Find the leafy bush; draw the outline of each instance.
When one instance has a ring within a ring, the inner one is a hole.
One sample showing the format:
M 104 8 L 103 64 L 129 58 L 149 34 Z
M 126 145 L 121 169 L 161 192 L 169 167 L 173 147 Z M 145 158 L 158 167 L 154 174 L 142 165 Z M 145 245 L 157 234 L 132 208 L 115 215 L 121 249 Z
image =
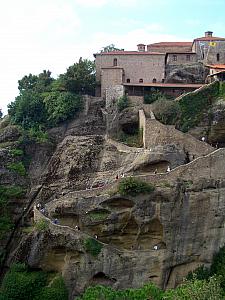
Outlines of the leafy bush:
M 158 100 L 165 100 L 167 99 L 165 95 L 163 93 L 158 90 L 155 90 L 153 91 L 149 94 L 144 95 L 144 103 L 146 104 L 150 104 Z
M 220 286 L 220 282 L 218 278 L 216 277 L 212 277 L 208 279 L 210 280 L 209 281 L 205 280 L 201 280 L 195 279 L 196 280 L 187 281 L 183 284 L 179 286 L 175 289 L 166 291 L 163 297 L 163 300 L 194 300 L 192 299 L 201 300 L 220 300 L 224 299 L 223 294 L 223 292 Z
M 76 112 L 78 112 L 83 106 L 82 97 L 79 95 L 74 94 L 70 92 L 61 92 L 55 91 L 57 92 L 52 92 L 47 95 L 44 99 L 45 106 L 47 110 L 48 116 L 48 120 L 51 125 L 54 126 L 74 116 Z
M 210 276 L 210 270 L 202 265 L 193 272 L 189 272 L 186 278 L 188 280 L 192 280 L 196 279 L 201 280 L 208 280 Z
M 180 110 L 179 103 L 175 101 L 173 101 L 162 99 L 158 99 L 153 105 L 153 111 L 157 119 L 161 121 L 162 123 L 167 124 L 175 124 L 179 118 L 180 114 Z
M 49 222 L 48 224 L 47 220 L 43 219 L 41 219 L 35 223 L 35 228 L 39 231 L 44 232 L 48 230 L 49 228 Z
M 127 96 L 128 95 L 126 95 L 119 97 L 117 100 L 117 106 L 119 111 L 121 111 L 129 106 L 129 100 Z
M 24 196 L 25 192 L 25 191 L 22 187 L 18 186 L 6 186 L 0 185 L 0 239 L 4 238 L 7 232 L 9 232 L 11 228 L 12 230 L 13 225 L 12 218 L 10 218 L 9 213 L 7 208 L 8 200 L 11 199 L 18 199 Z
M 210 275 L 216 275 L 221 277 L 221 286 L 225 292 L 225 246 L 221 248 L 220 248 L 219 252 L 214 255 L 212 263 L 210 269 Z
M 63 279 L 61 276 L 58 276 L 58 277 L 54 279 L 52 283 L 48 286 L 43 288 L 40 293 L 34 300 L 68 300 L 68 292 Z
M 0 185 L 0 208 L 1 206 L 1 205 L 5 205 L 8 199 L 12 199 L 17 198 L 17 199 L 23 197 L 25 193 L 25 189 L 20 186 L 6 186 Z
M 152 192 L 155 188 L 152 184 L 144 182 L 140 180 L 133 177 L 130 177 L 122 179 L 119 183 L 118 190 L 118 192 L 122 195 L 128 195 L 135 196 L 139 194 L 144 194 Z
M 94 256 L 96 256 L 100 253 L 102 248 L 102 244 L 100 243 L 96 240 L 92 238 L 87 238 L 84 242 L 84 246 L 87 252 L 88 252 Z
M 15 163 L 11 163 L 7 165 L 7 168 L 12 171 L 14 171 L 20 175 L 21 176 L 25 176 L 26 174 L 26 170 L 23 164 L 23 162 L 13 162 Z
M 65 285 L 63 280 L 61 276 L 56 277 L 49 285 L 48 273 L 41 271 L 34 271 L 30 269 L 24 264 L 15 264 L 11 266 L 9 272 L 5 276 L 3 280 L 0 292 L 0 299 L 9 300 L 57 300 L 68 300 L 68 293 Z
M 161 290 L 152 283 L 150 283 L 139 289 L 132 289 L 120 290 L 116 291 L 109 287 L 100 286 L 90 287 L 86 290 L 82 297 L 81 297 L 76 300 L 95 300 L 99 299 L 106 300 L 149 300 L 147 299 L 161 300 L 163 295 L 163 291 Z
M 179 128 L 183 131 L 188 131 L 188 129 L 198 125 L 204 114 L 211 110 L 210 109 L 210 108 L 213 102 L 219 95 L 219 91 L 220 83 L 218 82 L 214 82 L 214 83 L 207 86 L 203 89 L 199 91 L 188 94 L 181 98 L 179 102 L 180 110 L 181 112 L 178 124 Z
M 13 157 L 22 156 L 23 156 L 23 150 L 19 149 L 12 149 L 11 148 L 10 153 Z
M 6 214 L 4 214 L 0 216 L 0 240 L 4 238 L 6 234 L 7 233 L 8 233 L 13 226 L 13 224 L 11 218 Z
M 47 281 L 47 277 L 45 273 L 40 271 L 36 272 L 30 272 L 26 266 L 22 264 L 17 264 L 12 266 L 9 272 L 5 276 L 2 283 L 1 290 L 5 300 L 27 300 L 34 299 L 40 293 L 41 289 L 45 286 Z

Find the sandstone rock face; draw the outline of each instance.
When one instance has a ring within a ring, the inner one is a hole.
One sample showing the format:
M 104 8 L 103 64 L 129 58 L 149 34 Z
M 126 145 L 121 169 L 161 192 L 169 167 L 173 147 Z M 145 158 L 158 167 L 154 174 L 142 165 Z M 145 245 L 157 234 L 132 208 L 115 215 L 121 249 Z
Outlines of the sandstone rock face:
M 202 142 L 182 133 L 182 139 L 177 135 L 175 144 L 171 133 L 169 140 L 155 135 L 154 121 L 149 134 L 149 139 L 154 142 L 151 148 L 140 148 L 130 147 L 110 139 L 107 134 L 107 127 L 104 115 L 106 112 L 101 100 L 98 99 L 87 107 L 80 117 L 67 124 L 51 130 L 50 135 L 55 142 L 55 148 L 48 145 L 30 146 L 29 151 L 32 155 L 29 171 L 34 203 L 41 203 L 45 208 L 44 213 L 34 209 L 35 222 L 42 220 L 47 224 L 46 231 L 40 231 L 34 227 L 32 232 L 24 235 L 17 248 L 12 251 L 7 261 L 8 265 L 13 261 L 25 261 L 32 267 L 62 273 L 70 292 L 70 299 L 83 292 L 86 287 L 93 284 L 105 284 L 116 288 L 139 287 L 151 280 L 163 288 L 175 287 L 188 272 L 203 264 L 210 265 L 213 255 L 225 242 L 225 167 L 223 163 L 225 156 L 225 149 L 216 149 L 205 144 L 201 149 Z M 135 177 L 154 184 L 156 189 L 150 193 L 133 197 L 120 195 L 117 191 L 122 174 Z M 137 122 L 139 107 L 133 109 L 130 117 L 125 118 L 126 111 L 121 114 L 119 126 Z M 85 244 L 90 239 L 98 243 L 100 250 L 96 256 Z M 189 147 L 196 150 L 197 155 L 188 162 L 185 151 Z M 168 165 L 173 169 L 166 173 Z M 52 222 L 56 218 L 60 224 Z M 30 204 L 30 212 L 34 205 Z
M 168 65 L 166 69 L 166 78 L 165 82 L 170 83 L 204 83 L 205 79 L 208 74 L 208 72 L 206 68 L 200 63 L 195 63 L 197 64 L 185 65 Z

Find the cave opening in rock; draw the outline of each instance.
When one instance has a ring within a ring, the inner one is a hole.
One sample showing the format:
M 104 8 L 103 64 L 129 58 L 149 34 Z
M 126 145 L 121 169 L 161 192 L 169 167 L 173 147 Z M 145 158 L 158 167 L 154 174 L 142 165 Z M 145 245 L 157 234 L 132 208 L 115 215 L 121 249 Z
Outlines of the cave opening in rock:
M 136 174 L 143 173 L 165 173 L 167 169 L 170 164 L 168 161 L 163 160 L 161 161 L 146 163 L 142 165 L 138 168 L 135 171 Z
M 107 200 L 102 203 L 103 206 L 108 207 L 111 209 L 115 210 L 128 209 L 133 207 L 134 205 L 133 201 L 130 200 L 125 198 L 117 197 L 116 198 L 112 198 Z
M 130 135 L 132 136 L 138 134 L 139 130 L 139 124 L 138 122 L 134 122 L 132 123 L 127 123 L 122 125 L 122 129 L 123 133 L 128 134 L 126 135 Z
M 93 276 L 90 282 L 90 285 L 97 285 L 112 286 L 117 280 L 115 278 L 111 278 L 108 276 L 103 272 L 99 272 Z

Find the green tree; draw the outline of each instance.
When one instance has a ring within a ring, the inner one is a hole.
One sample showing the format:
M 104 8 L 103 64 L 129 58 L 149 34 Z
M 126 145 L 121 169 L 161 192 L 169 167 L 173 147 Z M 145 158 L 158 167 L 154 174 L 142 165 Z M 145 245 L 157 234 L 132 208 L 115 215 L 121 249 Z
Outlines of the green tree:
M 44 97 L 44 95 L 35 91 L 31 89 L 29 89 L 21 92 L 21 94 L 17 97 L 16 97 L 15 101 L 9 104 L 8 107 L 8 112 L 12 122 L 15 124 L 21 125 L 23 128 L 28 129 L 32 127 L 39 127 L 40 124 L 44 125 L 46 124 L 47 116 L 47 112 L 43 101 Z
M 49 90 L 49 88 L 51 84 L 54 80 L 51 76 L 51 72 L 49 71 L 43 70 L 43 72 L 38 75 L 31 75 L 33 74 L 26 75 L 20 80 L 18 82 L 18 88 L 20 92 L 22 92 L 28 90 L 34 90 L 39 92 L 43 92 L 47 90 Z
M 96 80 L 95 79 L 95 66 L 94 62 L 87 59 L 84 59 L 80 58 L 78 63 L 76 63 L 68 68 L 65 74 L 61 74 L 59 77 L 60 85 L 67 91 L 80 94 L 87 94 L 94 95 L 95 89 Z
M 108 45 L 104 47 L 102 47 L 102 50 L 101 48 L 100 53 L 107 52 L 118 51 L 122 51 L 125 49 L 121 49 L 114 46 L 116 45 L 112 44 L 109 44 L 111 45 Z
M 48 93 L 44 99 L 44 103 L 48 114 L 48 120 L 53 126 L 70 118 L 74 116 L 82 107 L 83 102 L 82 101 L 82 97 L 73 93 L 69 92 L 56 92 L 58 91 L 54 92 Z

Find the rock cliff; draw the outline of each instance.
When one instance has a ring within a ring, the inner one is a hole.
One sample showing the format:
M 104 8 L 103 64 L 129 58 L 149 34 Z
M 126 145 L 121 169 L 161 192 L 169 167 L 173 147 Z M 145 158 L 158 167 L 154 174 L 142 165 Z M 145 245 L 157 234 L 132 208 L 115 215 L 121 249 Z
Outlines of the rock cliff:
M 9 185 L 14 182 L 28 188 L 26 196 L 21 201 L 22 205 L 14 204 L 13 209 L 17 216 L 11 240 L 5 238 L 6 243 L 1 244 L 2 248 L 7 251 L 4 262 L 5 267 L 16 261 L 27 262 L 31 267 L 54 271 L 62 273 L 70 292 L 70 299 L 79 294 L 88 286 L 94 284 L 105 284 L 117 288 L 138 287 L 151 280 L 163 288 L 175 287 L 188 272 L 203 264 L 210 265 L 213 254 L 225 243 L 225 169 L 224 164 L 225 152 L 224 148 L 216 149 L 188 135 L 176 133 L 176 144 L 166 127 L 157 121 L 146 127 L 149 144 L 146 148 L 131 147 L 114 140 L 107 135 L 106 112 L 103 99 L 89 99 L 85 109 L 75 120 L 49 131 L 51 142 L 43 144 L 34 143 L 24 146 L 25 155 L 31 157 L 27 169 L 28 176 L 23 177 L 7 169 L 8 163 L 17 159 L 10 156 L 11 145 L 2 144 L 0 165 L 1 174 L 0 181 L 1 185 Z M 156 189 L 148 194 L 133 196 L 123 196 L 118 193 L 118 184 L 122 179 L 120 175 L 137 177 L 143 181 L 154 183 Z M 8 126 L 0 132 L 1 143 L 16 142 L 21 133 L 12 134 Z M 215 141 L 220 138 L 220 134 L 224 127 L 219 120 L 224 112 L 221 107 L 214 111 L 218 116 L 218 123 L 222 127 L 214 132 Z M 118 116 L 119 126 L 126 126 L 130 120 L 138 122 L 138 110 L 134 108 L 132 119 L 126 120 Z M 156 132 L 159 127 L 165 135 L 157 138 Z M 193 149 L 195 156 L 187 159 L 186 148 L 191 154 Z M 43 230 L 33 224 L 45 223 Z M 35 209 L 36 204 L 41 204 L 44 210 Z M 88 242 L 98 250 L 94 253 Z M 173 170 L 166 172 L 168 165 Z

